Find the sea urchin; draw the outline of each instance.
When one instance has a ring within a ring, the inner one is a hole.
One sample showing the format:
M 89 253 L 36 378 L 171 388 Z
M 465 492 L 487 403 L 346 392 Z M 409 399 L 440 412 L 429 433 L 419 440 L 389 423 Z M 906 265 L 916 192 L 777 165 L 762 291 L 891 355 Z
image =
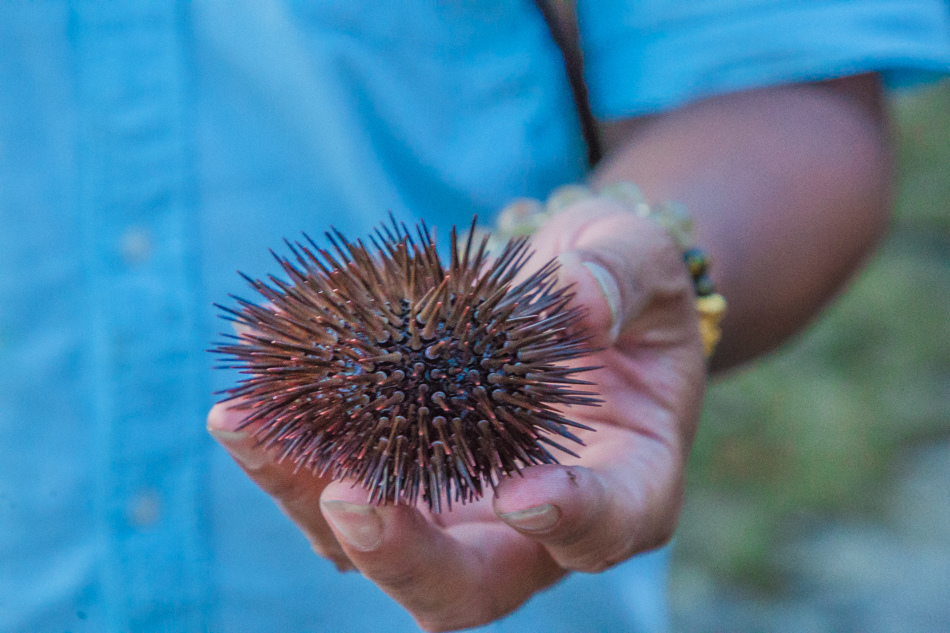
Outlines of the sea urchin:
M 244 425 L 253 425 L 258 442 L 300 467 L 336 479 L 351 478 L 367 488 L 372 503 L 425 501 L 433 512 L 481 497 L 486 483 L 494 489 L 500 479 L 528 465 L 557 462 L 545 445 L 575 454 L 550 438 L 555 434 L 581 443 L 567 427 L 589 428 L 563 417 L 560 405 L 596 405 L 594 394 L 578 389 L 590 383 L 572 376 L 591 367 L 566 367 L 563 362 L 590 353 L 578 326 L 584 312 L 570 305 L 572 292 L 558 286 L 554 259 L 523 280 L 515 280 L 531 254 L 526 237 L 513 240 L 494 258 L 487 251 L 487 237 L 474 246 L 472 230 L 462 246 L 453 229 L 448 269 L 440 261 L 432 234 L 423 223 L 413 236 L 405 225 L 392 221 L 369 238 L 372 249 L 359 240 L 351 243 L 338 232 L 326 234 L 333 251 L 320 247 L 305 235 L 306 243 L 287 244 L 293 258 L 275 255 L 287 278 L 269 277 L 267 282 L 244 277 L 268 302 L 261 305 L 236 297 L 238 309 L 217 306 L 244 331 L 214 349 L 247 376 L 225 394 L 250 412 Z

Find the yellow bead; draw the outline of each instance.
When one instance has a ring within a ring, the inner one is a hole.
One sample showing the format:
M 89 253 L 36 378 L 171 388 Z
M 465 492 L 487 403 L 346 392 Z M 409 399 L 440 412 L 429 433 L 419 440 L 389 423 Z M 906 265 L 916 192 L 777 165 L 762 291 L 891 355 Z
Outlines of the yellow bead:
M 721 337 L 721 329 L 720 324 L 726 312 L 727 305 L 723 295 L 713 294 L 708 296 L 696 298 L 696 306 L 699 317 L 699 327 L 705 351 L 707 357 L 711 356 Z

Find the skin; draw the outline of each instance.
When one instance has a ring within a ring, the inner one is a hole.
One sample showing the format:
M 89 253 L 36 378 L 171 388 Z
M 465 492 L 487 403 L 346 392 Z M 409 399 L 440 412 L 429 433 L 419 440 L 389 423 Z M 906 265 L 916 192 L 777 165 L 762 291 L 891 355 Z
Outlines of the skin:
M 604 406 L 570 415 L 599 429 L 586 435 L 580 460 L 526 469 L 523 477 L 503 481 L 495 496 L 438 516 L 407 506 L 369 507 L 364 491 L 345 482 L 329 482 L 276 462 L 255 447 L 249 428 L 237 433 L 241 414 L 220 404 L 209 415 L 208 428 L 256 483 L 270 495 L 310 540 L 315 551 L 345 569 L 356 568 L 406 608 L 424 630 L 445 631 L 484 624 L 509 613 L 535 593 L 572 571 L 596 572 L 667 542 L 674 531 L 682 496 L 684 470 L 698 421 L 707 373 L 694 313 L 692 288 L 676 245 L 660 228 L 609 200 L 583 200 L 554 218 L 535 236 L 536 264 L 559 255 L 564 282 L 577 284 L 577 301 L 589 309 L 586 327 L 606 349 L 583 363 L 605 367 L 588 375 L 604 398 Z M 730 304 L 722 341 L 711 367 L 728 368 L 766 352 L 800 329 L 842 285 L 884 233 L 888 222 L 890 162 L 887 128 L 876 77 L 860 76 L 830 82 L 784 86 L 716 97 L 656 116 L 599 125 L 606 156 L 591 176 L 594 184 L 623 179 L 639 183 L 650 200 L 679 200 L 688 206 L 697 222 L 699 243 L 712 254 L 714 280 Z M 609 336 L 614 324 L 620 324 L 618 337 Z

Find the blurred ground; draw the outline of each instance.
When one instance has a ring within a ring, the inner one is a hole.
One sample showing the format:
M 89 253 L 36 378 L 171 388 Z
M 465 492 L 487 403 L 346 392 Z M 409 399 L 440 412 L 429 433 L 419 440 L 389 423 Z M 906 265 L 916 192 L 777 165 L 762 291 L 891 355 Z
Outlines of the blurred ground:
M 950 632 L 950 81 L 896 99 L 895 108 L 900 171 L 897 216 L 890 238 L 851 288 L 809 331 L 769 359 L 712 386 L 690 467 L 687 498 L 676 542 L 670 588 L 675 631 L 942 632 Z

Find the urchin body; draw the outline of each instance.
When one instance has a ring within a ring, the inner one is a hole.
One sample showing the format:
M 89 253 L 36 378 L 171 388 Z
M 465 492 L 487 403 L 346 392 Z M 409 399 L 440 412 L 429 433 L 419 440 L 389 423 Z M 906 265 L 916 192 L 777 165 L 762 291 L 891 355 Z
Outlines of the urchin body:
M 288 279 L 247 280 L 270 303 L 262 306 L 238 298 L 240 309 L 221 308 L 248 329 L 236 342 L 215 348 L 247 376 L 227 394 L 250 412 L 247 419 L 261 443 L 302 468 L 337 479 L 353 479 L 368 489 L 371 502 L 415 502 L 421 497 L 433 512 L 481 497 L 485 488 L 531 464 L 557 463 L 545 445 L 574 454 L 551 438 L 552 434 L 581 442 L 567 427 L 587 428 L 561 415 L 561 405 L 594 405 L 598 400 L 578 387 L 589 384 L 572 376 L 589 368 L 564 366 L 563 362 L 590 353 L 578 327 L 583 312 L 570 305 L 572 293 L 556 284 L 557 263 L 552 260 L 527 279 L 515 281 L 530 255 L 526 238 L 511 241 L 496 258 L 489 259 L 485 239 L 476 247 L 470 235 L 463 247 L 452 231 L 450 265 L 442 266 L 431 233 L 422 225 L 413 237 L 405 226 L 394 223 L 370 238 L 371 247 L 328 234 L 332 252 L 313 243 L 288 245 L 295 261 L 275 255 Z

